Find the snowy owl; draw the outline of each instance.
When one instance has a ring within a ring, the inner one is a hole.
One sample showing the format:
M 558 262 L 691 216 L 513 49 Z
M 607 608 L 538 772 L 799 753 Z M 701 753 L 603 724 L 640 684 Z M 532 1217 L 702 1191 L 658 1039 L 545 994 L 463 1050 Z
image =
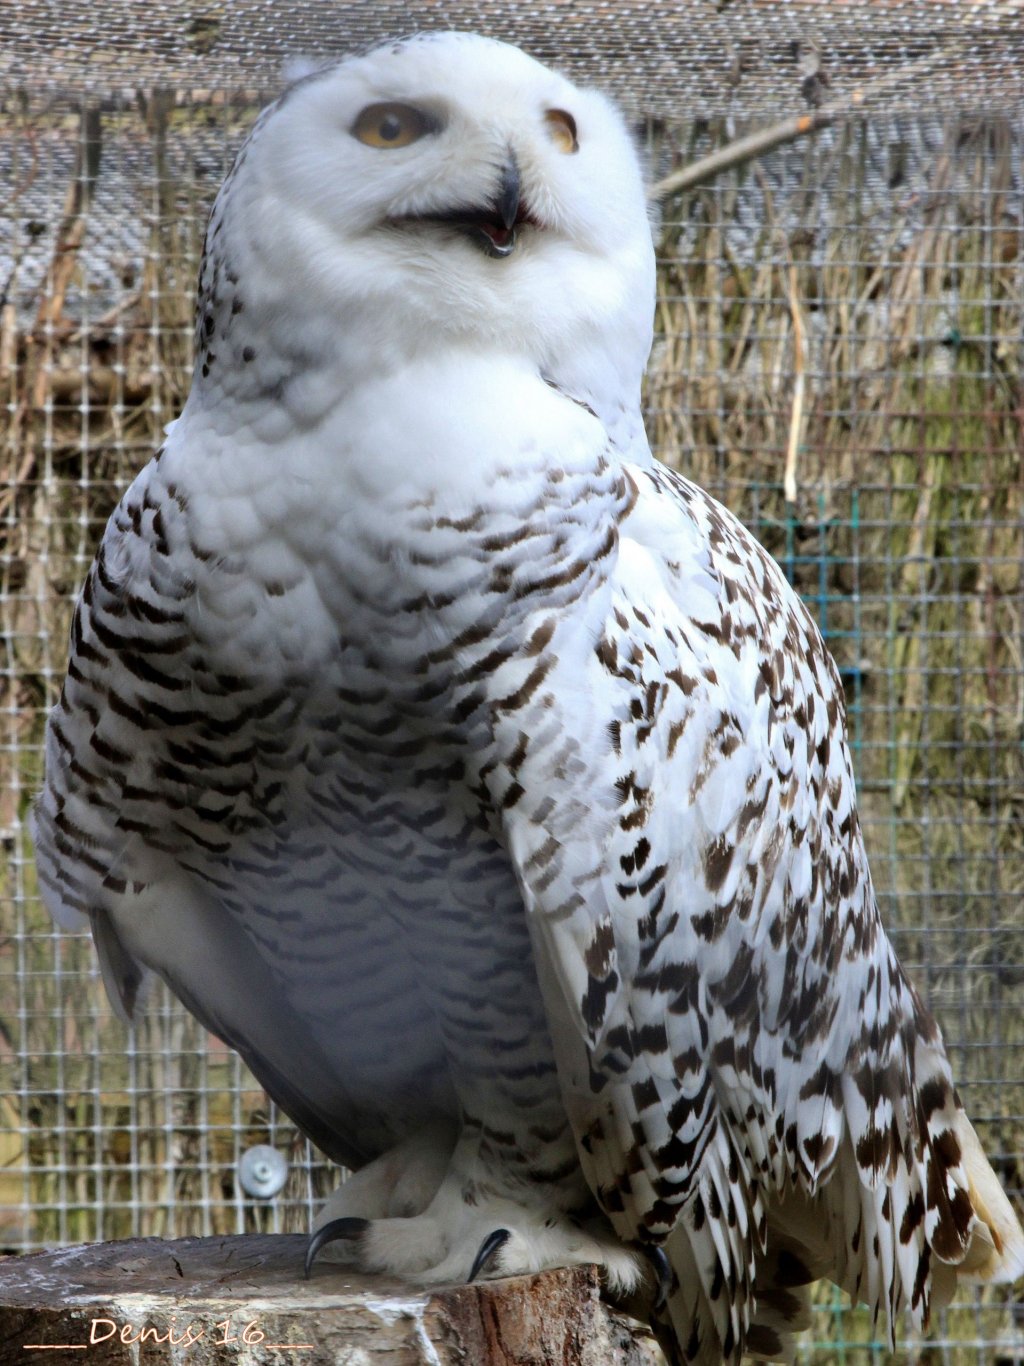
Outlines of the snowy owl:
M 322 1211 L 310 1249 L 427 1284 L 596 1261 L 615 1292 L 643 1285 L 673 1360 L 704 1363 L 786 1355 L 814 1279 L 828 1276 L 893 1323 L 907 1305 L 919 1322 L 949 1298 L 959 1274 L 1006 1281 L 1024 1268 L 1024 1237 L 957 1099 L 939 1030 L 901 969 L 880 923 L 858 823 L 840 682 L 814 623 L 772 560 L 723 507 L 651 458 L 640 417 L 640 382 L 651 342 L 654 264 L 641 172 L 623 120 L 611 104 L 498 41 L 446 32 L 390 44 L 301 80 L 259 119 L 218 196 L 200 276 L 194 382 L 183 413 L 114 512 L 76 608 L 66 683 L 48 724 L 45 787 L 34 808 L 39 870 L 49 907 L 63 925 L 90 923 L 108 992 L 126 1018 L 152 973 L 244 1058 L 270 1094 L 324 1151 L 357 1171 Z

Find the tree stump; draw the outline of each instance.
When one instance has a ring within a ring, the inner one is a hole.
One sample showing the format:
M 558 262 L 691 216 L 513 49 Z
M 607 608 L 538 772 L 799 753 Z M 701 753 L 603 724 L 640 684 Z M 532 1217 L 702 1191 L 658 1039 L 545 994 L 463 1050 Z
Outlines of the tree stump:
M 496 1281 L 422 1291 L 388 1278 L 361 1276 L 328 1262 L 316 1264 L 310 1282 L 302 1277 L 305 1236 L 251 1235 L 170 1240 L 153 1238 L 80 1246 L 0 1260 L 0 1366 L 191 1366 L 410 1366 L 663 1366 L 664 1360 L 647 1329 L 601 1301 L 596 1268 L 582 1267 Z

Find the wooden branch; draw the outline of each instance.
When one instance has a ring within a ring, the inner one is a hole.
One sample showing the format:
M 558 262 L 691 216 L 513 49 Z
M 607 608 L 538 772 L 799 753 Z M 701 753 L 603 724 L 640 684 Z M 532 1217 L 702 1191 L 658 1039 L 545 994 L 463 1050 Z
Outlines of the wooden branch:
M 784 468 L 784 498 L 787 504 L 794 505 L 797 499 L 797 463 L 803 423 L 804 404 L 806 337 L 800 306 L 796 266 L 790 256 L 787 267 L 788 291 L 794 342 L 794 386 L 786 458 Z
M 732 142 L 701 159 L 672 173 L 649 188 L 647 198 L 658 201 L 708 182 L 729 169 L 750 161 L 833 122 L 837 116 L 835 106 L 826 106 L 816 110 L 791 117 Z
M 44 332 L 47 324 L 56 325 L 62 313 L 67 289 L 76 267 L 77 257 L 85 232 L 88 214 L 100 168 L 102 141 L 101 115 L 97 106 L 87 105 L 81 113 L 75 163 L 67 188 L 63 216 L 57 232 L 48 291 L 41 300 L 37 312 L 34 330 L 38 333 Z
M 533 1276 L 422 1291 L 382 1277 L 361 1276 L 329 1263 L 318 1263 L 309 1282 L 301 1276 L 305 1237 L 249 1235 L 164 1241 L 156 1238 L 84 1246 L 0 1260 L 0 1361 L 11 1366 L 46 1366 L 58 1359 L 96 1366 L 124 1366 L 141 1361 L 217 1361 L 218 1366 L 357 1366 L 412 1366 L 664 1366 L 664 1359 L 647 1329 L 601 1301 L 595 1267 L 551 1271 Z

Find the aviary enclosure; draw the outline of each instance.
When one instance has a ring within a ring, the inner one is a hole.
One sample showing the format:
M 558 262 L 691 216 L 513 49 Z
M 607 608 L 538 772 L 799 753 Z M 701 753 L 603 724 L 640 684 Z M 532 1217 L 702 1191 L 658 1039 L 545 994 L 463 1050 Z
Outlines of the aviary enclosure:
M 658 456 L 700 481 L 740 515 L 776 556 L 814 611 L 843 674 L 872 869 L 899 952 L 941 1020 L 968 1108 L 1007 1188 L 1020 1201 L 1024 1177 L 1024 13 L 1020 4 L 740 0 L 595 3 L 297 3 L 53 5 L 30 0 L 0 12 L 0 717 L 0 858 L 4 864 L 0 967 L 0 1242 L 6 1251 L 133 1235 L 306 1230 L 310 1209 L 336 1175 L 271 1106 L 231 1053 L 160 993 L 131 1035 L 110 1015 L 89 940 L 56 934 L 39 902 L 25 816 L 40 777 L 42 721 L 60 686 L 72 600 L 118 493 L 151 454 L 188 390 L 194 280 L 211 199 L 254 112 L 302 67 L 414 28 L 469 27 L 511 40 L 620 98 L 649 154 L 660 268 L 656 342 L 645 391 L 649 428 Z M 1024 1308 L 1005 1292 L 961 1300 L 910 1355 L 917 1362 L 1024 1363 Z M 865 1316 L 824 1291 L 800 1361 L 865 1363 L 887 1359 Z M 749 133 L 784 124 L 758 157 L 710 167 L 702 159 Z M 275 1170 L 244 1154 L 264 1144 L 278 1151 L 283 1185 L 271 1196 Z

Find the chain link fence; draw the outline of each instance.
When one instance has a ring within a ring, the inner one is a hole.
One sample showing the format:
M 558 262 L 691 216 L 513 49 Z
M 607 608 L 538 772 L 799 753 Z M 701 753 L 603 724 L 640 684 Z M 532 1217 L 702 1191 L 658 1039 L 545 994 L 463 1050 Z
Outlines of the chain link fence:
M 4 871 L 0 955 L 0 1244 L 10 1250 L 135 1235 L 300 1230 L 336 1175 L 270 1104 L 236 1058 L 159 991 L 132 1034 L 110 1016 L 89 939 L 56 933 L 40 904 L 24 817 L 40 778 L 42 722 L 60 687 L 72 604 L 109 511 L 183 403 L 189 381 L 194 280 L 211 199 L 256 111 L 299 68 L 416 28 L 465 27 L 492 33 L 615 93 L 630 113 L 658 182 L 755 130 L 803 115 L 787 141 L 660 201 L 657 337 L 645 391 L 649 430 L 658 455 L 714 491 L 765 541 L 814 611 L 844 676 L 866 838 L 885 917 L 903 959 L 942 1022 L 965 1103 L 1005 1185 L 1020 1201 L 1024 1178 L 1024 13 L 1014 4 L 771 2 L 526 3 L 188 4 L 25 4 L 0 10 L 0 624 L 0 855 Z M 1006 1292 L 964 1298 L 908 1358 L 927 1363 L 1024 1364 L 1024 1309 Z M 865 1316 L 824 1290 L 801 1361 L 866 1363 L 887 1359 Z M 265 1145 L 286 1159 L 277 1170 L 243 1155 Z

